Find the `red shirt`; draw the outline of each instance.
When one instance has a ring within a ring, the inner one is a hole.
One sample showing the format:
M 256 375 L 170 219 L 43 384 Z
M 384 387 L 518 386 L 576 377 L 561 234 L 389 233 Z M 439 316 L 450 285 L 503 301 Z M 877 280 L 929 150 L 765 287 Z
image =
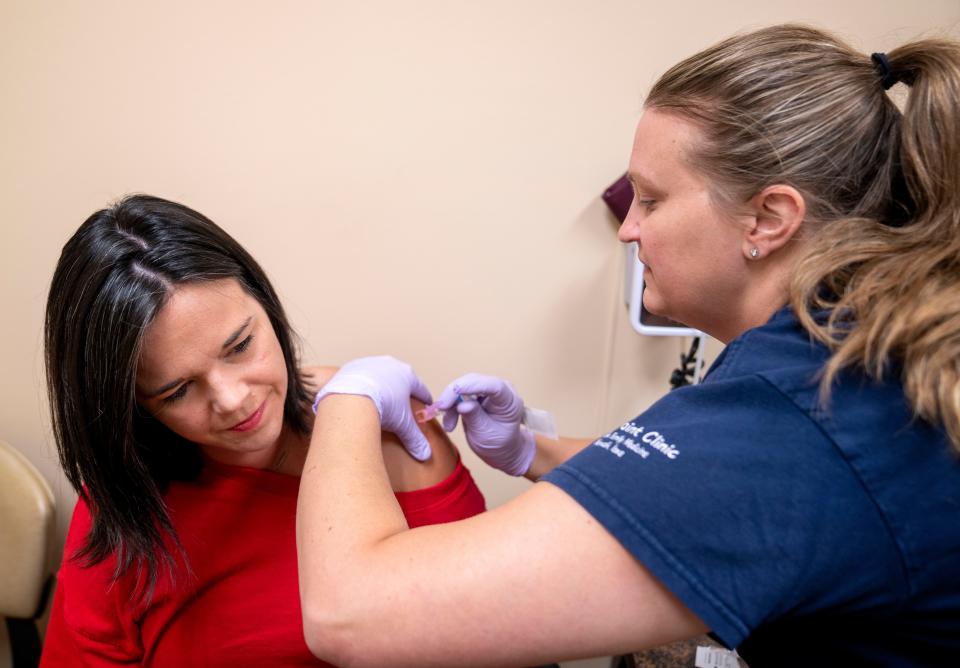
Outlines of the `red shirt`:
M 76 506 L 67 539 L 40 666 L 191 666 L 240 668 L 244 666 L 325 666 L 310 654 L 303 637 L 297 574 L 295 515 L 300 478 L 269 471 L 208 463 L 197 481 L 172 483 L 164 497 L 175 529 L 188 555 L 192 576 L 180 568 L 174 582 L 162 573 L 150 605 L 130 605 L 135 575 L 130 572 L 111 586 L 110 579 L 115 563 L 112 557 L 88 569 L 69 558 L 82 544 L 92 524 L 88 509 L 81 499 Z M 443 482 L 422 490 L 395 493 L 410 527 L 447 522 L 472 516 L 485 510 L 484 498 L 466 468 L 459 462 L 454 472 Z

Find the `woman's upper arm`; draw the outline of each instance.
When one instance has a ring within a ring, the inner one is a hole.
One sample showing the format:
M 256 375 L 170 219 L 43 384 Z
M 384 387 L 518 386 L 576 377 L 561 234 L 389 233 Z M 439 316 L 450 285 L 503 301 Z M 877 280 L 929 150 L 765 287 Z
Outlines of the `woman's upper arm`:
M 350 663 L 404 665 L 536 665 L 563 659 L 623 653 L 704 633 L 706 627 L 574 500 L 554 485 L 539 483 L 510 503 L 462 522 L 421 528 L 390 536 L 356 564 L 357 573 L 343 574 L 344 589 L 332 598 L 353 603 L 348 610 L 331 611 L 341 634 L 329 658 Z M 381 603 L 385 600 L 403 601 L 402 616 Z

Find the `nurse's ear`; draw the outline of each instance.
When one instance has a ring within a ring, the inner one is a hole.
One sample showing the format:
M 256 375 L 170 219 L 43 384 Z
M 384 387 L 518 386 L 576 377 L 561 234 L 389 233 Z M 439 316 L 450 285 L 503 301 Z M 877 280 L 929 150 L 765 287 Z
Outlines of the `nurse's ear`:
M 767 257 L 783 247 L 797 235 L 805 218 L 806 208 L 804 198 L 797 189 L 788 185 L 779 184 L 766 187 L 749 201 L 750 213 L 747 217 L 747 227 L 743 245 L 744 256 L 751 261 Z

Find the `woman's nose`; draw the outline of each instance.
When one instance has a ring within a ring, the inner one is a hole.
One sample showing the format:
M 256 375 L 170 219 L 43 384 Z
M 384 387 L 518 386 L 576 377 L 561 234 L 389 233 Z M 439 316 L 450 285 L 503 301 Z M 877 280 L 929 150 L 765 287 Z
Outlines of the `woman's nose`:
M 222 414 L 231 414 L 242 408 L 248 391 L 246 384 L 228 373 L 218 373 L 210 379 L 211 399 L 214 412 Z

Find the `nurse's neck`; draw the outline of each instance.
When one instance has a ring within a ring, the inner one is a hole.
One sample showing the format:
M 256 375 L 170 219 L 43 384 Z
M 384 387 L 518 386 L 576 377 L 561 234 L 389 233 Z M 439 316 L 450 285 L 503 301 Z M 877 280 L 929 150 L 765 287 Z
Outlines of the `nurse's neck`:
M 728 317 L 719 317 L 704 330 L 713 337 L 726 344 L 750 329 L 762 326 L 778 311 L 789 303 L 789 275 L 785 272 L 779 272 L 772 266 L 766 275 L 750 282 L 738 299 L 736 305 L 728 311 Z

